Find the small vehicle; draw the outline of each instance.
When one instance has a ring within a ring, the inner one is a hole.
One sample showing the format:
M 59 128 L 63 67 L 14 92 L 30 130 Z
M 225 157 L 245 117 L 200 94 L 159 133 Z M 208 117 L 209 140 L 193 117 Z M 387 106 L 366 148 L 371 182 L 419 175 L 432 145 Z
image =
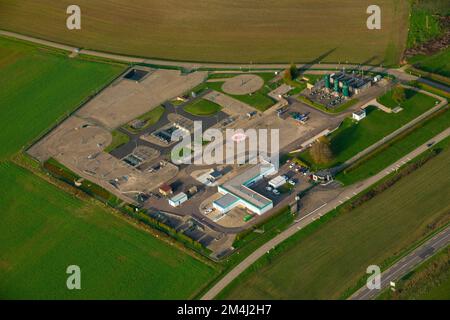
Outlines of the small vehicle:
M 277 189 L 273 189 L 273 193 L 276 195 L 280 195 L 280 193 Z
M 296 181 L 292 179 L 291 178 L 288 182 L 290 185 L 295 186 L 296 185 Z
M 435 142 L 433 141 L 427 144 L 427 146 L 428 148 L 434 145 Z
M 267 191 L 271 191 L 274 189 L 270 186 L 267 186 L 266 189 Z

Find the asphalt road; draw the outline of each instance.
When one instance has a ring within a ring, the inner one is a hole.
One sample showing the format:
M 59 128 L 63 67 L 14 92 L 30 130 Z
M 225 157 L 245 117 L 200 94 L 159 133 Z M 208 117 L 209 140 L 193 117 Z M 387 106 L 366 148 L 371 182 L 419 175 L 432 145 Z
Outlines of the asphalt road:
M 366 300 L 373 299 L 385 289 L 389 287 L 391 282 L 394 282 L 426 260 L 438 251 L 450 244 L 450 227 L 448 227 L 439 233 L 396 263 L 381 274 L 381 288 L 377 289 L 371 290 L 365 286 L 360 289 L 349 298 L 349 300 Z
M 228 273 L 207 292 L 202 298 L 202 300 L 209 300 L 213 299 L 227 286 L 252 264 L 273 248 L 306 226 L 343 203 L 371 186 L 388 175 L 397 170 L 402 166 L 428 149 L 428 144 L 433 142 L 433 145 L 450 136 L 450 127 L 396 162 L 375 175 L 361 182 L 348 187 L 336 198 L 329 202 L 313 210 L 300 218 L 292 225 L 287 229 L 257 249 Z

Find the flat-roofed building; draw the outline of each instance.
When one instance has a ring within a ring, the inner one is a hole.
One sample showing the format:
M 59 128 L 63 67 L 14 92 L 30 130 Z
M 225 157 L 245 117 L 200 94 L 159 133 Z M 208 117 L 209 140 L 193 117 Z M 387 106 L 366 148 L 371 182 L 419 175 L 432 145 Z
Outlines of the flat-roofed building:
M 188 196 L 185 193 L 181 192 L 168 200 L 169 204 L 174 207 L 178 207 L 179 206 L 183 203 L 188 200 Z
M 366 112 L 363 108 L 362 110 L 357 111 L 352 114 L 352 118 L 357 121 L 359 121 L 365 118 L 366 116 Z
M 222 213 L 225 213 L 229 211 L 235 207 L 239 202 L 239 198 L 238 198 L 230 193 L 227 193 L 217 200 L 216 199 L 213 203 L 213 207 L 218 210 Z
M 250 188 L 250 186 L 260 180 L 265 176 L 272 174 L 276 172 L 275 165 L 268 163 L 263 163 L 254 166 L 231 179 L 222 185 L 218 186 L 218 191 L 225 196 L 230 194 L 234 197 L 229 196 L 225 198 L 223 197 L 216 201 L 216 205 L 212 204 L 220 210 L 228 210 L 226 212 L 238 205 L 242 205 L 249 210 L 259 215 L 263 214 L 273 208 L 273 201 L 267 198 Z

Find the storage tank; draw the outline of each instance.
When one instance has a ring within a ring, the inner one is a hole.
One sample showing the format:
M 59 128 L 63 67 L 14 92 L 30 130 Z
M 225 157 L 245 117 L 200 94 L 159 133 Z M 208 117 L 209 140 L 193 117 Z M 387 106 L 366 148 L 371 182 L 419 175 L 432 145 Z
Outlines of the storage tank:
M 330 88 L 331 87 L 330 82 L 330 76 L 331 75 L 327 74 L 324 76 L 325 86 L 326 88 Z
M 335 92 L 339 92 L 339 82 L 336 78 L 334 81 L 334 90 Z
M 344 81 L 343 86 L 342 91 L 343 89 L 343 94 L 345 97 L 349 97 L 350 93 L 349 95 L 349 87 L 346 81 L 345 83 Z

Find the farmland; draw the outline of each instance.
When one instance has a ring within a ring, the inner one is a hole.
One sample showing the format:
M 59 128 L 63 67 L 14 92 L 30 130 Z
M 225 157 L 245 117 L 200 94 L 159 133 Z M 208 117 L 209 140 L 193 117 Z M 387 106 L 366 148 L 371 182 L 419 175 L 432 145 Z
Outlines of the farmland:
M 90 201 L 85 201 L 61 190 L 11 161 L 22 148 L 77 107 L 80 103 L 116 77 L 125 69 L 123 65 L 96 62 L 80 58 L 69 58 L 66 53 L 33 46 L 21 42 L 0 38 L 0 124 L 2 128 L 0 139 L 0 171 L 3 186 L 0 190 L 0 204 L 2 208 L 2 223 L 0 227 L 0 299 L 64 299 L 118 298 L 132 299 L 192 298 L 218 271 L 177 248 L 157 239 L 152 235 L 133 226 L 105 208 Z M 82 272 L 82 290 L 75 292 L 67 290 L 65 283 L 67 266 L 72 264 L 80 265 Z
M 0 189 L 0 196 L 2 209 L 2 223 L 0 227 L 1 252 L 0 257 L 0 298 L 19 299 L 161 299 L 167 298 L 178 299 L 192 298 L 217 272 L 215 269 L 172 246 L 127 223 L 102 207 L 80 200 L 22 169 L 10 163 L 0 163 L 2 182 L 10 187 Z M 82 274 L 82 290 L 69 291 L 66 287 L 66 267 L 73 264 L 80 266 Z
M 382 30 L 369 30 L 366 25 L 367 16 L 366 11 L 371 1 L 336 0 L 320 1 L 302 0 L 264 1 L 263 7 L 260 0 L 241 1 L 237 0 L 226 1 L 216 0 L 206 2 L 194 1 L 154 1 L 136 0 L 131 3 L 123 0 L 81 0 L 77 2 L 82 11 L 82 29 L 74 32 L 68 30 L 65 24 L 68 1 L 16 2 L 1 0 L 0 28 L 59 42 L 102 51 L 173 60 L 252 63 L 273 62 L 309 62 L 317 59 L 324 62 L 348 62 L 375 64 L 398 64 L 401 53 L 406 44 L 408 13 L 408 2 L 401 0 L 381 0 L 377 2 L 383 11 Z M 354 50 L 354 43 L 358 43 L 358 50 Z
M 390 188 L 353 210 L 344 212 L 330 212 L 331 218 L 327 219 L 318 227 L 298 233 L 280 245 L 277 255 L 260 260 L 221 294 L 219 298 L 236 299 L 328 299 L 341 298 L 347 294 L 365 274 L 367 266 L 375 264 L 385 267 L 388 262 L 398 257 L 404 249 L 410 247 L 419 239 L 430 233 L 435 228 L 449 222 L 450 200 L 447 195 L 450 191 L 447 175 L 440 174 L 450 165 L 450 150 L 447 146 L 445 150 L 416 171 L 403 178 Z

